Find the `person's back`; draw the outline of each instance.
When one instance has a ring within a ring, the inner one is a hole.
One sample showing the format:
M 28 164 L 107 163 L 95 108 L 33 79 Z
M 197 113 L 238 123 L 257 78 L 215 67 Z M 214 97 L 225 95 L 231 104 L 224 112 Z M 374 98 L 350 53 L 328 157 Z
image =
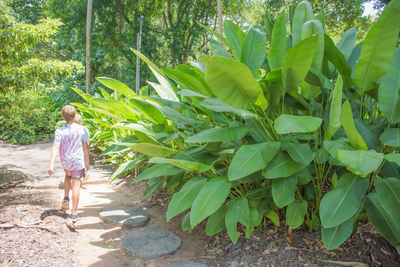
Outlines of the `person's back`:
M 60 158 L 63 168 L 69 170 L 81 170 L 85 168 L 85 161 L 82 142 L 88 142 L 89 137 L 83 126 L 75 123 L 67 124 L 63 126 L 56 130 L 54 143 L 60 144 Z
M 89 132 L 82 126 L 74 123 L 74 118 L 76 114 L 76 110 L 73 106 L 67 105 L 62 108 L 62 116 L 67 124 L 57 129 L 55 133 L 54 143 L 51 152 L 48 173 L 53 176 L 54 172 L 54 162 L 58 150 L 59 152 L 62 165 L 65 172 L 64 187 L 64 198 L 62 202 L 62 210 L 69 210 L 69 193 L 71 187 L 72 189 L 72 196 L 73 204 L 71 212 L 71 219 L 78 219 L 79 217 L 77 211 L 80 193 L 81 179 L 90 168 L 89 163 L 89 148 L 88 144 L 89 140 Z

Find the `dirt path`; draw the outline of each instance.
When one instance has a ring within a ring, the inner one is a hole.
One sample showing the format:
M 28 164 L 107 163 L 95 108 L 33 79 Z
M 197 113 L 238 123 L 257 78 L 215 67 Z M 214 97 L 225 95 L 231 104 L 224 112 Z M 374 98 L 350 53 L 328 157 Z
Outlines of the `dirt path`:
M 60 203 L 63 196 L 63 172 L 57 160 L 55 177 L 47 176 L 47 170 L 51 143 L 22 146 L 0 144 L 0 184 L 23 179 L 27 181 L 14 188 L 0 189 L 0 266 L 116 266 L 160 267 L 170 263 L 184 261 L 194 261 L 222 267 L 275 266 L 400 266 L 400 257 L 392 246 L 377 233 L 368 222 L 361 223 L 357 231 L 339 248 L 329 251 L 322 247 L 320 232 L 309 233 L 305 228 L 296 229 L 291 235 L 287 235 L 285 224 L 278 228 L 268 224 L 265 229 L 257 230 L 249 240 L 241 236 L 236 244 L 231 243 L 225 231 L 211 237 L 205 236 L 204 223 L 197 227 L 190 233 L 181 231 L 181 216 L 167 223 L 165 219 L 167 198 L 165 194 L 155 194 L 143 197 L 144 183 L 132 185 L 125 182 L 114 184 L 103 183 L 87 185 L 81 192 L 79 211 L 81 219 L 76 225 L 76 230 L 72 231 L 65 225 L 67 215 L 59 211 Z M 99 219 L 99 213 L 103 208 L 133 205 L 143 209 L 149 214 L 150 220 L 144 227 L 160 227 L 177 235 L 183 240 L 181 246 L 174 254 L 150 260 L 141 259 L 127 254 L 121 249 L 121 238 L 131 230 L 106 224 Z M 111 176 L 112 170 L 93 162 L 90 180 L 104 182 Z
M 162 266 L 169 263 L 189 260 L 207 263 L 207 256 L 204 257 L 205 235 L 196 231 L 189 233 L 180 231 L 180 224 L 176 219 L 167 224 L 165 218 L 165 207 L 156 203 L 164 201 L 148 197 L 143 197 L 144 184 L 140 184 L 132 186 L 124 182 L 116 184 L 101 183 L 110 177 L 112 170 L 100 166 L 96 164 L 92 164 L 90 181 L 99 181 L 100 184 L 88 184 L 81 191 L 81 197 L 78 210 L 81 220 L 76 223 L 76 230 L 71 232 L 65 225 L 64 215 L 57 210 L 63 197 L 63 171 L 57 158 L 56 173 L 52 178 L 47 175 L 47 170 L 51 143 L 21 146 L 0 144 L 0 184 L 10 181 L 28 180 L 17 188 L 6 190 L 1 193 L 0 216 L 0 223 L 12 223 L 24 225 L 34 225 L 55 230 L 59 235 L 37 228 L 26 228 L 0 229 L 1 236 L 0 247 L 0 263 L 11 263 L 11 266 L 22 266 L 29 265 L 48 266 L 49 261 L 54 266 Z M 143 209 L 149 214 L 150 220 L 144 227 L 160 227 L 172 232 L 182 238 L 182 244 L 179 250 L 174 254 L 151 260 L 146 260 L 127 255 L 121 248 L 121 239 L 129 230 L 107 224 L 99 219 L 99 213 L 101 209 L 109 207 L 125 206 L 134 205 Z M 34 256 L 39 254 L 45 255 L 37 259 Z M 40 240 L 47 240 L 42 247 Z

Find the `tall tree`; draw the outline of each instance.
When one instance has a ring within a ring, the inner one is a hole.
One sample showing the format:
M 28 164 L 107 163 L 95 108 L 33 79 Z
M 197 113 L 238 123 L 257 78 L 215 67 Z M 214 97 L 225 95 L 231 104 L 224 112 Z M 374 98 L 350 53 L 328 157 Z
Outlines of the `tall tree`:
M 87 3 L 87 11 L 86 30 L 86 93 L 90 95 L 91 70 L 90 58 L 91 54 L 91 29 L 92 9 L 92 0 L 88 0 Z
M 223 30 L 222 19 L 222 3 L 221 1 L 223 0 L 217 0 L 218 10 L 218 30 L 219 34 L 222 34 Z

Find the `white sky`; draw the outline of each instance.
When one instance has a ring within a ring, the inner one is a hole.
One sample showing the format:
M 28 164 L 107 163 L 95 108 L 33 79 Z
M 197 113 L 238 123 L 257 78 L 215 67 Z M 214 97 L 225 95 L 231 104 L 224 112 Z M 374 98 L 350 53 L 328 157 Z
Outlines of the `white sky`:
M 374 9 L 373 5 L 374 7 L 374 1 L 370 1 L 372 2 L 368 2 L 364 3 L 364 11 L 362 15 L 363 16 L 370 16 L 375 17 L 377 13 L 378 12 Z

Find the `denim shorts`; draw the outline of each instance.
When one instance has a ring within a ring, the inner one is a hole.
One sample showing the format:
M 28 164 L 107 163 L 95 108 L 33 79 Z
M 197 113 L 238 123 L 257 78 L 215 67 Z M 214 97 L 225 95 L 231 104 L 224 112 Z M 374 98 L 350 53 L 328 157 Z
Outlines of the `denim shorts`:
M 79 179 L 83 178 L 84 174 L 84 169 L 78 170 L 72 170 L 64 169 L 66 176 L 68 176 L 72 178 L 73 179 Z

